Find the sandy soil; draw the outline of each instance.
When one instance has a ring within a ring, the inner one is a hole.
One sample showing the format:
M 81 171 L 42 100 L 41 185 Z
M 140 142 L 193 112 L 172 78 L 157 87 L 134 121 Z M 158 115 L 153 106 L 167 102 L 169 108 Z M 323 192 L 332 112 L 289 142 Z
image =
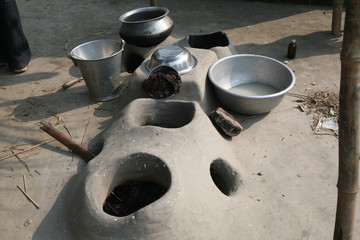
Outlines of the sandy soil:
M 73 139 L 85 145 L 111 123 L 113 117 L 122 107 L 122 98 L 107 103 L 98 103 L 90 100 L 84 83 L 80 83 L 65 91 L 60 90 L 63 83 L 81 76 L 66 56 L 67 52 L 80 43 L 93 39 L 107 38 L 118 39 L 119 22 L 117 17 L 130 10 L 148 5 L 148 1 L 115 0 L 97 1 L 73 1 L 17 0 L 18 6 L 22 17 L 23 27 L 32 48 L 33 57 L 27 72 L 16 76 L 4 68 L 0 68 L 0 157 L 23 150 L 50 138 L 39 129 L 39 121 L 44 119 L 52 123 L 64 133 L 70 132 Z M 313 117 L 293 108 L 295 97 L 287 96 L 283 102 L 267 116 L 248 120 L 237 115 L 246 129 L 240 136 L 232 141 L 241 162 L 249 177 L 245 181 L 246 188 L 239 200 L 239 205 L 229 210 L 228 216 L 234 220 L 229 229 L 229 239 L 332 239 L 335 216 L 337 191 L 336 187 L 338 158 L 337 139 L 331 135 L 315 135 L 310 126 Z M 330 32 L 332 12 L 329 7 L 309 5 L 277 4 L 233 0 L 161 1 L 157 3 L 170 9 L 170 15 L 175 23 L 174 36 L 183 37 L 189 34 L 203 34 L 221 30 L 225 31 L 238 52 L 261 54 L 286 62 L 287 45 L 294 37 L 298 44 L 297 57 L 287 63 L 295 72 L 297 82 L 292 92 L 306 95 L 318 90 L 325 90 L 337 93 L 339 91 L 341 38 L 334 37 Z M 83 168 L 84 162 L 54 140 L 19 156 L 28 168 L 15 157 L 0 161 L 0 231 L 5 239 L 72 239 L 64 222 L 62 212 L 66 196 L 64 187 L 71 177 Z M 27 191 L 41 207 L 37 210 L 18 189 L 17 185 L 23 187 L 23 178 L 26 179 Z M 354 236 L 360 236 L 360 229 L 357 224 Z

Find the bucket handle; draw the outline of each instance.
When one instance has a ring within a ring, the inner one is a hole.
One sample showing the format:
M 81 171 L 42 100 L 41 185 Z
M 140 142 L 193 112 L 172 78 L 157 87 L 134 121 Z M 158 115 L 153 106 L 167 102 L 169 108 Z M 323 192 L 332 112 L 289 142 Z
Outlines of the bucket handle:
M 120 44 L 120 50 L 119 47 L 110 54 L 110 56 L 117 52 L 120 52 L 124 50 L 125 41 L 122 38 Z M 68 51 L 67 53 L 67 58 L 71 59 L 74 65 L 75 66 L 76 66 L 77 68 L 78 64 L 75 58 L 74 59 Z M 82 58 L 76 55 L 77 58 L 82 59 Z
M 67 53 L 66 55 L 68 59 L 69 57 L 70 61 L 71 59 L 75 67 L 79 66 L 78 65 L 77 61 L 75 61 L 77 60 L 73 58 L 70 54 L 71 53 Z

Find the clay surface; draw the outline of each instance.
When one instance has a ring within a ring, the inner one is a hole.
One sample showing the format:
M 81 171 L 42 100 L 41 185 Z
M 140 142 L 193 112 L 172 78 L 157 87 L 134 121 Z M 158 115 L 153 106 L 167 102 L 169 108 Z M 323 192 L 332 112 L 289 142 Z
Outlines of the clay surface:
M 0 68 L 0 154 L 4 156 L 29 148 L 49 138 L 40 128 L 39 120 L 45 119 L 78 142 L 100 154 L 88 165 L 55 140 L 18 156 L 26 166 L 15 157 L 0 161 L 0 230 L 5 239 L 78 239 L 81 234 L 88 239 L 108 239 L 112 236 L 136 239 L 332 239 L 334 225 L 337 191 L 336 187 L 338 159 L 337 139 L 331 135 L 316 135 L 310 126 L 314 118 L 294 107 L 296 98 L 289 95 L 270 113 L 253 117 L 232 113 L 245 129 L 238 136 L 231 139 L 221 136 L 206 115 L 220 105 L 212 94 L 212 86 L 208 81 L 204 82 L 209 65 L 219 57 L 219 51 L 193 49 L 192 53 L 201 60 L 196 70 L 182 77 L 184 84 L 179 94 L 160 103 L 149 98 L 144 91 L 137 91 L 140 83 L 147 75 L 143 64 L 131 74 L 123 72 L 123 78 L 129 81 L 129 88 L 117 100 L 101 103 L 90 100 L 85 83 L 81 82 L 64 91 L 61 86 L 66 82 L 80 77 L 80 73 L 65 55 L 74 47 L 89 40 L 106 38 L 119 39 L 119 15 L 135 8 L 148 6 L 148 1 L 55 1 L 22 1 L 17 1 L 25 33 L 28 37 L 33 54 L 29 68 L 24 74 L 14 75 L 5 68 Z M 331 9 L 325 6 L 239 1 L 187 1 L 158 1 L 158 5 L 168 7 L 175 26 L 172 37 L 181 41 L 185 36 L 224 31 L 238 53 L 261 54 L 287 63 L 295 72 L 297 82 L 292 92 L 305 95 L 320 90 L 339 92 L 340 68 L 339 55 L 343 39 L 331 35 Z M 168 189 L 158 200 L 125 217 L 116 217 L 103 212 L 102 203 L 128 172 L 137 181 L 152 180 Z M 298 39 L 297 57 L 293 60 L 286 59 L 287 46 L 292 38 Z M 17 185 L 24 187 L 24 177 L 26 181 L 27 192 L 41 208 L 37 209 L 18 189 Z M 360 227 L 356 225 L 354 236 L 360 236 Z M 356 222 L 360 221 L 358 209 Z

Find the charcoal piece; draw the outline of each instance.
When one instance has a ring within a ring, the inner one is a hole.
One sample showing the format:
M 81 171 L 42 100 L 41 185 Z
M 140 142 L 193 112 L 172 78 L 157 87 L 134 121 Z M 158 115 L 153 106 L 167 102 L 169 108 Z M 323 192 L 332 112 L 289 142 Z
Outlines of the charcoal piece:
M 215 124 L 221 128 L 226 135 L 233 137 L 233 136 L 237 136 L 243 129 L 243 128 L 239 122 L 230 114 L 220 107 L 210 113 L 209 117 L 214 123 Z
M 168 97 L 172 95 L 180 92 L 180 88 L 182 84 L 181 78 L 177 71 L 169 67 L 162 66 L 155 69 L 149 74 L 148 78 L 144 81 L 142 86 L 145 91 L 152 97 L 157 99 L 164 98 Z
M 196 35 L 189 35 L 188 42 L 189 46 L 193 48 L 205 49 L 209 49 L 215 47 L 225 47 L 230 45 L 230 42 L 225 32 L 215 32 L 210 34 Z

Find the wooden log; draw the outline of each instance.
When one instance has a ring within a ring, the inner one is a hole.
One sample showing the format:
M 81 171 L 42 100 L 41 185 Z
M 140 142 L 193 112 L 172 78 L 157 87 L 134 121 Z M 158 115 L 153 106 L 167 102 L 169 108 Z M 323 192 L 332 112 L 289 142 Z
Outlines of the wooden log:
M 48 123 L 43 120 L 40 122 L 43 126 L 40 127 L 40 128 L 68 148 L 75 154 L 79 156 L 88 162 L 95 157 L 95 155 L 82 146 L 76 143 L 71 139 L 60 132 Z
M 341 25 L 343 6 L 343 0 L 333 0 L 333 6 L 332 23 L 332 33 L 336 36 L 341 36 Z
M 345 28 L 344 31 L 343 45 L 341 53 L 341 73 L 340 96 L 339 123 L 339 173 L 337 186 L 338 190 L 338 195 L 334 235 L 333 240 L 349 240 L 353 239 L 353 232 L 355 224 L 356 201 L 358 192 L 359 160 L 360 139 L 359 128 L 360 106 L 360 12 L 360 1 L 356 0 L 348 0 L 346 4 Z
M 219 107 L 213 111 L 209 114 L 209 118 L 213 121 L 213 123 L 220 127 L 225 134 L 231 137 L 238 136 L 243 129 L 243 128 L 239 122 L 230 114 L 220 107 Z

